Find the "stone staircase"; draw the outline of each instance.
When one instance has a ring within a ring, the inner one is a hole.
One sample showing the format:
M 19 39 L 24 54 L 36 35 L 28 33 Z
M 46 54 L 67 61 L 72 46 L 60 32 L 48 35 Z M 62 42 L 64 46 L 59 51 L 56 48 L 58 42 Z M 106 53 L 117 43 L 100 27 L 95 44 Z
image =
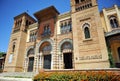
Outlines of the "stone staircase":
M 38 73 L 34 72 L 3 72 L 5 73 L 0 73 L 0 77 L 10 77 L 23 78 L 32 78 Z

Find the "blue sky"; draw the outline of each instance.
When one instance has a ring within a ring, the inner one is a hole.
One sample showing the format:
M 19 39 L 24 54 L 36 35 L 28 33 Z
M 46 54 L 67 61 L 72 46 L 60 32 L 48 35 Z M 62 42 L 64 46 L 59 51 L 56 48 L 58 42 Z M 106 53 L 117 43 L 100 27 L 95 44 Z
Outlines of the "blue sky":
M 33 18 L 33 14 L 38 11 L 49 6 L 54 5 L 60 13 L 64 13 L 65 12 L 70 11 L 70 0 L 0 0 L 0 51 L 6 52 L 8 47 L 10 36 L 13 24 L 13 20 L 14 22 L 13 17 L 14 17 L 24 12 L 28 11 L 28 14 L 32 16 Z M 115 4 L 119 5 L 120 7 L 120 0 L 98 0 L 99 6 L 100 11 L 103 8 L 107 8 L 113 6 Z

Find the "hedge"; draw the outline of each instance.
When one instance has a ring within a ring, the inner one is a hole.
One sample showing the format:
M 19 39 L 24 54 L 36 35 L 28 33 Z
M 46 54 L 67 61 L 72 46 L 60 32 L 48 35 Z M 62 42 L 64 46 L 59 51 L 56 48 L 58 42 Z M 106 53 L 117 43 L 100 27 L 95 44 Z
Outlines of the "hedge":
M 34 77 L 33 81 L 120 81 L 120 75 L 116 75 L 115 73 L 111 72 L 100 71 L 96 72 L 92 71 L 82 72 L 74 72 L 70 71 L 72 72 L 41 72 Z

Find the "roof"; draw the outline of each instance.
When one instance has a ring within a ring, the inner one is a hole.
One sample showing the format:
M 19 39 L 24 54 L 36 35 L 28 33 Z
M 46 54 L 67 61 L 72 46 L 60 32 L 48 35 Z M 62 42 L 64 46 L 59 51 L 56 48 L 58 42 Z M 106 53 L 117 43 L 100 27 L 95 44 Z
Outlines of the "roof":
M 16 19 L 23 16 L 27 16 L 31 18 L 32 20 L 37 21 L 26 12 L 25 12 L 21 13 L 21 14 L 14 17 L 14 19 Z
M 54 15 L 59 14 L 59 13 L 55 7 L 53 6 L 49 6 L 51 7 L 48 7 L 39 11 L 35 13 L 34 12 L 34 16 L 38 19 L 42 19 L 41 18 L 46 16 L 46 15 L 50 14 Z

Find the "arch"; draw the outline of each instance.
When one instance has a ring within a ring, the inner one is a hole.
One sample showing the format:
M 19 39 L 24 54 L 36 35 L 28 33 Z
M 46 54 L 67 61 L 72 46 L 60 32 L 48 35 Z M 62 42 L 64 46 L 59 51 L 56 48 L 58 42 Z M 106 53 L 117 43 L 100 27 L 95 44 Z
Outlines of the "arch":
M 35 53 L 34 48 L 30 48 L 27 53 L 27 57 L 29 57 L 29 55 L 34 55 Z
M 59 43 L 58 48 L 60 52 L 61 50 L 62 45 L 66 42 L 69 42 L 72 46 L 73 49 L 73 43 L 72 39 L 67 38 L 65 39 L 64 39 Z
M 69 42 L 67 41 L 63 43 L 61 47 L 61 51 L 63 51 L 65 49 L 72 49 L 72 44 Z
M 42 52 L 44 54 L 50 54 L 52 50 L 52 46 L 51 46 L 50 42 L 43 42 L 39 48 L 39 52 Z
M 26 50 L 26 54 L 25 54 L 27 58 L 28 53 L 30 49 L 34 49 L 35 50 L 34 47 L 35 46 L 31 46 L 27 48 Z M 34 51 L 34 52 L 35 52 L 35 51 Z
M 90 24 L 88 23 L 85 23 L 81 26 L 83 27 L 81 28 L 90 27 Z
M 84 38 L 86 39 L 91 38 L 90 33 L 90 24 L 86 23 L 82 25 L 84 26 L 82 27 L 84 32 Z
M 52 51 L 54 43 L 52 39 L 44 39 L 40 41 L 37 45 L 37 53 L 41 52 L 40 51 L 39 49 L 41 45 L 45 42 L 49 42 L 50 43 L 52 48 L 51 49 Z

